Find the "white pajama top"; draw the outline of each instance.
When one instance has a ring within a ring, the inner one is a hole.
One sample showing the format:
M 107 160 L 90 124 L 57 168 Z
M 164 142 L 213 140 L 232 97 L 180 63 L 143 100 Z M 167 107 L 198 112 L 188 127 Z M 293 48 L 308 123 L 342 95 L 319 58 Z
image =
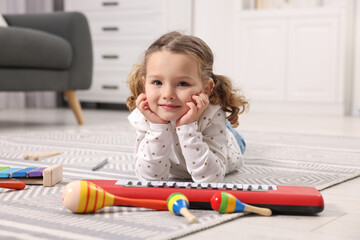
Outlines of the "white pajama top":
M 187 179 L 191 178 L 196 182 L 220 182 L 224 179 L 225 174 L 233 171 L 243 166 L 243 156 L 241 153 L 240 148 L 234 136 L 226 126 L 226 115 L 219 105 L 209 105 L 205 110 L 197 121 L 189 124 L 176 127 L 175 120 L 166 124 L 151 124 L 137 108 L 130 114 L 128 118 L 131 124 L 136 130 L 136 141 L 134 149 L 135 163 L 135 170 L 137 177 L 141 180 L 151 181 L 162 180 L 167 180 L 170 176 L 173 177 Z

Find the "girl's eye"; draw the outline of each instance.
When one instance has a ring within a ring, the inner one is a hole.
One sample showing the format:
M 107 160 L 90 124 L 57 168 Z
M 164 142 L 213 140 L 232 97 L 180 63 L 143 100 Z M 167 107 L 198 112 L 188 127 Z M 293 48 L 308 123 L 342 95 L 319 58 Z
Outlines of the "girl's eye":
M 162 85 L 161 81 L 157 80 L 155 80 L 151 83 L 157 86 Z
M 188 86 L 190 85 L 186 82 L 182 81 L 181 83 L 180 81 L 178 85 L 184 87 L 184 86 Z

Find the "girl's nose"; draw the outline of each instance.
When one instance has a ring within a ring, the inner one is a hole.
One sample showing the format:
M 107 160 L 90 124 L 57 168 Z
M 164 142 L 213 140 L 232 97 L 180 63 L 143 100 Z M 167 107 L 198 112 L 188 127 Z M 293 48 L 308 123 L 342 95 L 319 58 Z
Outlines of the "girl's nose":
M 175 90 L 171 87 L 166 87 L 166 89 L 165 87 L 162 95 L 163 99 L 175 99 Z

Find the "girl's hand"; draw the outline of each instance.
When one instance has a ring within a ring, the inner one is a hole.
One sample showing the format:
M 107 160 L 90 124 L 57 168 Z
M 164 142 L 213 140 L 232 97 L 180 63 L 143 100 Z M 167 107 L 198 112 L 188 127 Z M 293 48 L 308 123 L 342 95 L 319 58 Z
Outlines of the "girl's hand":
M 149 108 L 147 99 L 145 93 L 141 93 L 136 100 L 136 105 L 137 107 L 140 111 L 146 118 L 146 119 L 152 123 L 157 124 L 166 124 L 169 122 L 162 119 L 157 115 Z
M 209 96 L 203 93 L 198 94 L 200 95 L 193 95 L 192 98 L 195 102 L 187 102 L 186 104 L 189 108 L 189 109 L 181 118 L 176 121 L 176 126 L 179 126 L 189 124 L 198 120 L 198 119 L 205 109 L 208 107 L 209 103 Z

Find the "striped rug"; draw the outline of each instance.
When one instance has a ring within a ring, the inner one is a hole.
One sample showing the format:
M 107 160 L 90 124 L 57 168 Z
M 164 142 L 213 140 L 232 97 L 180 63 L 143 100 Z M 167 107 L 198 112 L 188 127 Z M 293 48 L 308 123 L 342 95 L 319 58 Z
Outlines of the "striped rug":
M 19 191 L 0 189 L 0 236 L 9 239 L 17 238 L 23 239 L 172 239 L 187 235 L 222 223 L 244 215 L 240 213 L 221 215 L 214 211 L 191 210 L 198 220 L 197 224 L 187 224 L 184 218 L 175 216 L 169 212 L 154 211 L 142 208 L 118 207 L 106 207 L 93 214 L 74 214 L 65 209 L 61 200 L 62 189 L 69 182 L 80 179 L 135 179 L 132 153 L 135 134 L 128 122 L 103 126 L 92 125 L 54 130 L 8 133 L 0 135 L 0 166 L 23 167 L 37 166 L 38 167 L 62 164 L 64 169 L 64 181 L 52 187 L 27 186 L 25 190 Z M 360 175 L 360 138 L 349 137 L 250 132 L 243 132 L 247 145 L 245 167 L 236 173 L 227 176 L 225 182 L 235 182 L 239 183 L 314 186 L 320 190 L 356 177 Z M 22 159 L 22 154 L 55 151 L 61 151 L 60 155 L 35 161 Z M 91 171 L 91 167 L 107 157 L 109 163 L 96 172 Z

